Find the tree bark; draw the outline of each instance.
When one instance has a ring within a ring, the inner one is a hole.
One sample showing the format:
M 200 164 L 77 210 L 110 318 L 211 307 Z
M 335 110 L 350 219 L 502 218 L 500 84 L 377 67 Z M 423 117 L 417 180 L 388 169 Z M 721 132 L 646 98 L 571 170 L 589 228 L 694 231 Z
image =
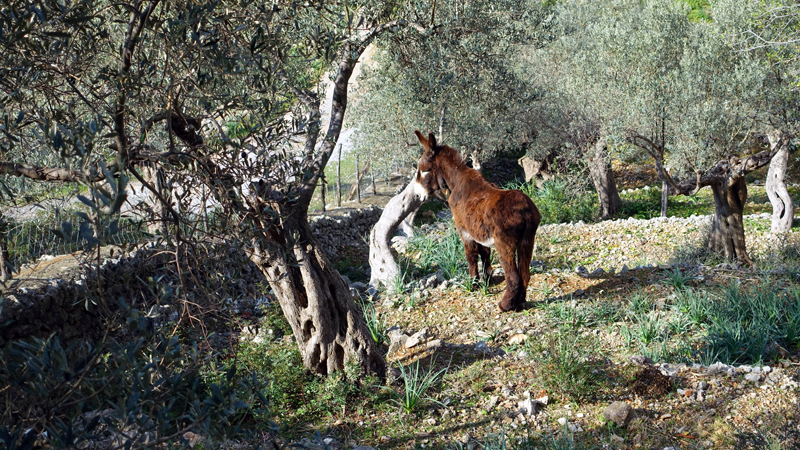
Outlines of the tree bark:
M 390 241 L 392 236 L 402 222 L 411 214 L 417 211 L 427 198 L 429 193 L 416 179 L 411 181 L 405 189 L 388 202 L 379 220 L 370 232 L 370 249 L 369 260 L 371 271 L 370 287 L 378 288 L 380 284 L 391 287 L 393 286 L 392 282 L 400 276 L 401 272 L 392 252 Z
M 417 214 L 421 205 L 420 205 L 409 213 L 401 222 L 398 227 L 399 231 L 407 237 L 411 237 L 415 236 L 415 232 L 413 226 L 414 221 Z
M 715 204 L 715 212 L 709 237 L 709 249 L 714 252 L 720 253 L 730 260 L 737 260 L 750 266 L 752 262 L 746 250 L 743 220 L 743 207 L 747 198 L 747 188 L 745 180 L 742 176 L 737 179 L 729 178 L 727 182 L 714 183 L 710 185 L 713 193 Z
M 789 137 L 787 133 L 780 131 L 775 131 L 768 134 L 771 149 L 774 154 L 770 162 L 766 182 L 766 191 L 773 208 L 771 227 L 772 233 L 786 233 L 790 231 L 794 217 L 794 208 L 793 201 L 787 190 L 785 179 L 789 156 Z
M 361 310 L 352 299 L 349 287 L 321 250 L 321 246 L 312 233 L 304 214 L 280 208 L 280 224 L 259 223 L 269 235 L 256 241 L 251 258 L 258 266 L 269 282 L 291 327 L 302 356 L 304 366 L 313 372 L 325 375 L 344 369 L 347 364 L 359 364 L 363 373 L 371 373 L 384 378 L 386 371 L 385 363 L 369 333 Z M 277 203 L 270 206 L 278 208 Z
M 601 137 L 594 145 L 594 154 L 589 160 L 590 175 L 598 195 L 601 218 L 606 219 L 610 218 L 621 208 L 621 202 L 613 173 L 610 166 L 606 161 L 605 156 L 605 150 L 606 146 L 605 139 Z
M 667 181 L 662 179 L 661 203 L 661 217 L 667 217 L 668 205 L 668 200 L 670 193 L 670 187 Z

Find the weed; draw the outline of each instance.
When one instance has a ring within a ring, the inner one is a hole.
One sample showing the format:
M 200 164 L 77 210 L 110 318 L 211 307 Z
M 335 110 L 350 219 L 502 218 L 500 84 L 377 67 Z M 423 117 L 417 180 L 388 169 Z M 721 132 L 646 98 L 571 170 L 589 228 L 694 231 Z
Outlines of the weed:
M 553 292 L 552 286 L 544 279 L 538 286 L 533 288 L 534 291 L 540 294 L 546 299 L 552 296 Z
M 797 345 L 800 332 L 799 306 L 800 294 L 796 288 L 784 292 L 777 284 L 764 281 L 756 285 L 745 288 L 738 282 L 731 283 L 724 289 L 721 300 L 710 304 L 708 312 L 708 334 L 707 341 L 712 351 L 719 354 L 722 361 L 728 363 L 749 362 L 758 363 L 771 357 L 777 351 L 777 346 L 790 347 Z
M 394 393 L 396 397 L 392 401 L 397 404 L 408 414 L 409 414 L 424 401 L 429 401 L 437 403 L 434 399 L 425 396 L 426 391 L 441 378 L 441 376 L 447 372 L 449 366 L 437 372 L 433 368 L 435 361 L 432 361 L 428 370 L 421 369 L 419 360 L 407 366 L 402 365 L 399 367 L 404 384 L 403 390 L 399 393 L 388 387 L 384 386 L 381 387 Z
M 679 266 L 675 265 L 671 271 L 667 271 L 667 278 L 661 281 L 662 284 L 672 287 L 675 290 L 680 290 L 686 288 L 689 283 L 699 279 L 699 275 L 687 271 L 686 273 L 682 272 Z
M 596 221 L 598 217 L 598 209 L 596 197 L 589 189 L 585 181 L 578 180 L 577 177 L 559 176 L 553 179 L 544 182 L 541 188 L 537 188 L 535 184 L 527 183 L 512 183 L 506 188 L 523 190 L 536 204 L 542 215 L 542 223 L 546 224 L 585 221 Z
M 406 289 L 406 283 L 408 264 L 404 269 L 401 263 L 400 269 L 396 276 L 391 279 L 389 283 L 388 288 L 389 292 L 393 293 L 402 294 Z
M 648 295 L 637 292 L 629 297 L 629 307 L 630 313 L 634 316 L 644 314 L 648 312 L 653 309 L 652 303 L 652 299 Z
M 450 221 L 446 234 L 440 236 L 419 234 L 409 241 L 410 247 L 420 255 L 416 262 L 422 272 L 433 272 L 438 267 L 442 270 L 446 279 L 457 279 L 463 281 L 469 277 L 463 249 L 463 243 L 452 221 Z
M 707 292 L 691 289 L 683 289 L 675 293 L 675 299 L 674 308 L 694 326 L 699 327 L 707 323 L 708 319 L 708 312 L 712 305 L 712 301 Z
M 541 383 L 548 392 L 555 393 L 559 392 L 569 399 L 575 401 L 588 397 L 597 391 L 602 365 L 600 357 L 597 353 L 598 346 L 589 338 L 583 338 L 575 333 L 569 334 L 555 333 L 546 337 L 544 351 L 528 352 L 536 356 L 537 362 L 535 370 Z
M 373 303 L 362 303 L 361 305 L 366 324 L 372 338 L 376 345 L 379 346 L 387 341 L 385 319 L 379 316 Z
M 587 310 L 579 306 L 575 301 L 570 299 L 552 303 L 548 309 L 548 314 L 550 318 L 556 321 L 556 326 L 566 326 L 576 330 L 588 325 L 589 321 L 589 314 Z
M 664 321 L 658 313 L 652 314 L 641 314 L 634 316 L 634 324 L 632 330 L 633 336 L 645 347 L 651 343 L 661 338 L 663 333 L 662 331 L 665 327 Z
M 591 311 L 593 322 L 600 324 L 609 324 L 618 321 L 621 315 L 619 309 L 609 302 L 605 301 L 601 301 L 599 300 L 594 301 L 590 309 Z

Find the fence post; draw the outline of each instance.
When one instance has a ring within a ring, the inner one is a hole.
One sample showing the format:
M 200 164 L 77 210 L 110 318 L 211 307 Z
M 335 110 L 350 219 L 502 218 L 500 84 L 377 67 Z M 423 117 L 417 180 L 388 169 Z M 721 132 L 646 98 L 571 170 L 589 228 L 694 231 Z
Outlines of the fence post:
M 361 202 L 360 179 L 360 175 L 359 162 L 358 154 L 355 155 L 356 159 L 355 169 L 356 173 L 356 186 L 357 198 L 359 205 Z
M 373 166 L 370 165 L 370 173 L 372 188 L 373 195 L 377 195 L 375 180 Z
M 322 212 L 326 212 L 326 184 L 324 174 L 320 178 L 322 184 L 321 188 L 322 206 Z
M 337 169 L 337 207 L 341 207 L 341 199 L 342 195 L 341 190 L 341 168 L 342 148 L 342 144 L 340 144 L 339 149 Z

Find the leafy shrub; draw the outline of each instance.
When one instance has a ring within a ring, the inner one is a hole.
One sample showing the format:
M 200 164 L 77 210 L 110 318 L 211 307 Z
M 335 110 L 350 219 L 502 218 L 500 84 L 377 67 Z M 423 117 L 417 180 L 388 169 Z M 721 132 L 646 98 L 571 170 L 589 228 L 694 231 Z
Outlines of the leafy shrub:
M 589 222 L 597 220 L 599 208 L 596 196 L 588 187 L 585 181 L 581 181 L 576 177 L 562 175 L 544 182 L 541 189 L 530 183 L 512 183 L 508 185 L 508 189 L 518 189 L 524 192 L 534 201 L 542 216 L 542 223 L 547 224 L 583 221 Z
M 267 412 L 253 406 L 259 404 L 266 406 L 266 400 L 258 393 L 261 386 L 255 378 L 237 375 L 236 365 L 220 366 L 213 383 L 198 375 L 205 362 L 195 346 L 182 346 L 176 337 L 148 331 L 143 317 L 134 309 L 126 309 L 125 323 L 138 335 L 121 344 L 108 336 L 96 346 L 75 343 L 65 348 L 57 336 L 8 342 L 0 362 L 0 382 L 16 400 L 6 405 L 12 420 L 4 415 L 0 436 L 6 448 L 31 449 L 44 445 L 51 448 L 97 447 L 138 448 L 151 447 L 157 443 L 180 445 L 184 431 L 191 431 L 213 441 L 244 434 L 241 426 L 248 414 Z

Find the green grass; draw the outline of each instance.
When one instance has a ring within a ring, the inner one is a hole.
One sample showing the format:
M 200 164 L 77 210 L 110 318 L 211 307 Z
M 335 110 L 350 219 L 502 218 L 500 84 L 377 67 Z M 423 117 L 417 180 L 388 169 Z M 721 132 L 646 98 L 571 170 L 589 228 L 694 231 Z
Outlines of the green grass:
M 532 348 L 529 354 L 534 355 L 535 362 L 534 369 L 538 380 L 547 392 L 556 395 L 561 395 L 569 401 L 578 401 L 596 395 L 602 383 L 601 373 L 603 368 L 602 355 L 597 344 L 592 337 L 579 335 L 575 330 L 567 330 L 561 332 L 552 333 L 545 337 L 541 348 Z
M 447 231 L 443 234 L 418 234 L 409 240 L 411 252 L 419 252 L 419 256 L 414 263 L 421 273 L 434 273 L 438 268 L 442 270 L 446 279 L 455 279 L 465 284 L 469 277 L 464 251 L 463 243 L 452 221 L 448 221 Z
M 407 366 L 400 365 L 399 368 L 403 382 L 403 386 L 399 392 L 384 386 L 383 388 L 394 394 L 394 398 L 390 400 L 400 406 L 406 414 L 409 414 L 424 403 L 428 402 L 439 403 L 426 395 L 427 390 L 437 383 L 447 371 L 449 367 L 446 367 L 438 371 L 434 371 L 434 367 L 435 361 L 431 361 L 430 367 L 426 370 L 420 368 L 420 359 Z
M 519 189 L 529 196 L 534 202 L 542 215 L 542 224 L 548 224 L 584 221 L 591 222 L 598 220 L 599 209 L 596 194 L 587 187 L 582 185 L 574 178 L 561 176 L 544 182 L 541 188 L 537 188 L 534 183 L 521 183 L 515 182 L 506 186 L 507 189 Z

